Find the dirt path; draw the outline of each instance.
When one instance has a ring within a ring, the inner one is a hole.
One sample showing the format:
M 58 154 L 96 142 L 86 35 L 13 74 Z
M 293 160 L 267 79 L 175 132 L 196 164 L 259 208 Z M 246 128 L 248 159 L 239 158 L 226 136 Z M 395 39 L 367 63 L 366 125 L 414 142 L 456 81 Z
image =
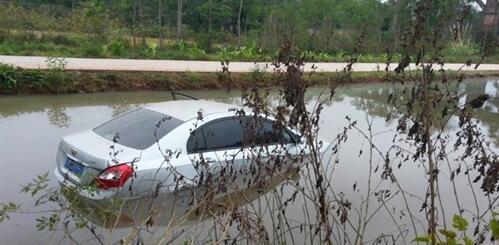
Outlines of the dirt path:
M 183 72 L 188 71 L 195 72 L 217 72 L 221 71 L 222 67 L 220 62 L 212 61 L 196 61 L 174 60 L 154 60 L 132 59 L 71 58 L 66 58 L 67 65 L 64 67 L 68 70 L 91 70 L 96 71 L 100 70 L 113 71 L 150 71 Z M 47 69 L 47 57 L 31 56 L 10 56 L 0 55 L 0 63 L 9 64 L 27 69 Z M 231 62 L 228 69 L 232 72 L 250 72 L 256 69 L 267 71 L 274 70 L 270 63 L 262 62 Z M 312 66 L 316 66 L 316 71 L 321 72 L 335 72 L 343 70 L 347 63 L 323 63 L 319 62 L 313 63 L 312 62 L 305 65 L 305 71 L 312 71 Z M 384 70 L 385 64 L 379 63 L 358 63 L 353 66 L 353 71 L 363 72 Z M 475 70 L 474 66 L 468 67 L 463 64 L 454 63 L 443 66 L 447 70 L 456 70 L 460 69 L 467 70 Z M 481 64 L 475 71 L 499 71 L 499 64 Z M 395 68 L 397 64 L 392 64 L 391 69 Z M 411 65 L 411 69 L 415 69 L 415 65 Z

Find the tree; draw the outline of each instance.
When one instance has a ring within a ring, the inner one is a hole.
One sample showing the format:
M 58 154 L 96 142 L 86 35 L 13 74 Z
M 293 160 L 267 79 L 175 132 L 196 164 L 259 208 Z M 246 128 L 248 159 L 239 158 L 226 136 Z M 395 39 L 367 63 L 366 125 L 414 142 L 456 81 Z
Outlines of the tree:
M 499 22 L 498 11 L 499 13 L 498 4 L 498 0 L 473 0 L 482 10 L 482 30 L 483 44 L 483 48 L 482 52 L 486 53 L 490 52 L 493 48 L 497 38 L 496 37 L 497 29 Z
M 237 22 L 237 39 L 238 43 L 240 42 L 241 26 L 241 16 L 243 4 L 243 0 L 240 0 L 238 15 Z
M 497 26 L 499 21 L 498 14 L 499 9 L 498 8 L 498 1 L 496 0 L 488 0 L 484 8 L 483 25 L 484 30 L 487 31 L 493 32 L 497 31 Z
M 163 39 L 162 22 L 162 11 L 163 13 L 162 4 L 162 0 L 158 0 L 158 21 L 159 39 L 159 46 L 161 47 L 163 44 Z
M 176 35 L 177 39 L 181 39 L 182 37 L 182 24 L 183 6 L 183 0 L 177 0 L 177 33 Z
M 133 7 L 132 14 L 132 28 L 131 28 L 133 39 L 133 44 L 135 47 L 136 43 L 136 34 L 135 29 L 136 31 L 136 25 L 137 7 L 137 0 L 132 0 L 132 9 Z

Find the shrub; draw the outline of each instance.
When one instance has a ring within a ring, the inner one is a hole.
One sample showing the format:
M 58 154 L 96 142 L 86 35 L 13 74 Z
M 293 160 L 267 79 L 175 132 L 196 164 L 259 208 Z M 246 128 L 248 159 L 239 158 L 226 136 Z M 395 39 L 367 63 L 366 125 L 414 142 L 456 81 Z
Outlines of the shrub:
M 176 57 L 172 57 L 175 58 L 186 59 L 190 60 L 201 59 L 205 59 L 206 57 L 206 52 L 195 44 L 190 44 L 183 40 L 179 40 L 175 42 L 169 47 L 169 48 L 173 50 L 173 51 L 177 51 Z
M 112 41 L 105 45 L 104 46 L 104 52 L 106 55 L 107 56 L 123 56 L 126 52 L 126 51 L 129 47 L 128 43 L 126 40 L 120 39 L 113 39 Z
M 70 37 L 66 35 L 57 35 L 53 36 L 44 34 L 41 39 L 47 39 L 47 41 L 51 41 L 55 44 L 58 45 L 73 46 L 77 46 L 77 41 Z
M 324 62 L 330 62 L 334 60 L 334 58 L 332 55 L 325 53 L 319 52 L 319 53 L 312 51 L 307 51 L 309 50 L 302 52 L 301 55 L 305 61 L 312 61 L 319 62 L 317 61 Z
M 98 42 L 84 41 L 81 47 L 82 56 L 87 57 L 102 57 L 103 51 L 103 45 L 100 45 Z
M 245 46 L 234 49 L 226 48 L 227 47 L 222 48 L 217 52 L 217 56 L 222 60 L 244 60 L 248 61 L 259 60 L 264 60 L 268 58 L 263 51 L 255 46 L 250 46 L 248 47 Z
M 133 56 L 132 54 L 132 58 L 154 58 L 157 56 L 158 52 L 157 45 L 154 43 L 147 43 L 143 44 L 140 44 L 135 47 L 134 51 L 136 51 L 136 52 Z
M 208 33 L 208 34 L 203 33 L 202 35 L 197 36 L 199 47 L 204 50 L 208 51 L 212 51 L 213 41 L 214 38 L 213 35 Z
M 0 89 L 5 92 L 13 89 L 17 87 L 17 83 L 15 68 L 9 65 L 1 64 L 0 65 Z
M 23 42 L 33 42 L 33 41 L 38 39 L 36 35 L 32 32 L 21 32 L 17 33 L 11 33 L 11 39 L 12 41 Z
M 9 37 L 10 36 L 8 31 L 1 29 L 0 30 L 0 43 L 1 43 L 8 39 Z
M 71 74 L 63 71 L 61 66 L 59 65 L 59 61 L 52 60 L 47 63 L 57 63 L 48 70 L 26 70 L 8 65 L 0 64 L 0 94 L 12 94 L 21 91 L 31 91 L 44 92 L 49 91 L 55 93 L 59 93 L 69 86 L 72 80 Z
M 454 42 L 449 44 L 446 48 L 442 50 L 442 55 L 445 57 L 463 57 L 466 59 L 471 57 L 476 56 L 479 54 L 479 48 L 477 44 L 469 42 Z

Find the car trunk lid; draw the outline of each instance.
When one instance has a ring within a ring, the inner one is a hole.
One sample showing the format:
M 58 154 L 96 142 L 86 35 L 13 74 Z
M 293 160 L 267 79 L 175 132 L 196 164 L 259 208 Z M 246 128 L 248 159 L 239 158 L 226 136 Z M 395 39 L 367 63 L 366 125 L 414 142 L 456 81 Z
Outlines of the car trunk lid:
M 59 172 L 69 180 L 75 184 L 82 185 L 88 184 L 95 180 L 98 174 L 108 167 L 117 164 L 137 161 L 140 156 L 141 151 L 139 150 L 123 146 L 98 135 L 90 129 L 82 132 L 67 136 L 62 139 L 59 148 L 57 156 L 57 165 Z

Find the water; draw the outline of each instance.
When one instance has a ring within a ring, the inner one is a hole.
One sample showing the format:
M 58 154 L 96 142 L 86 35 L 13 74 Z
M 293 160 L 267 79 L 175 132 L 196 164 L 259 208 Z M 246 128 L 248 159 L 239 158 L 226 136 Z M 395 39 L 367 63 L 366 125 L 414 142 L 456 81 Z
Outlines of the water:
M 166 92 L 128 92 L 46 96 L 4 96 L 0 98 L 0 202 L 15 201 L 31 211 L 55 208 L 47 206 L 37 209 L 30 209 L 33 205 L 31 198 L 19 193 L 21 185 L 29 181 L 37 174 L 49 172 L 50 186 L 57 187 L 53 171 L 55 164 L 55 155 L 59 142 L 63 136 L 95 126 L 118 114 L 147 103 L 171 100 L 171 95 Z M 360 128 L 367 129 L 365 116 L 372 117 L 375 141 L 383 151 L 391 145 L 396 125 L 396 120 L 386 120 L 386 115 L 394 109 L 386 104 L 386 99 L 392 87 L 388 84 L 361 84 L 346 87 L 339 90 L 332 102 L 326 104 L 320 120 L 320 136 L 327 141 L 332 141 L 347 123 L 345 116 L 358 121 Z M 343 192 L 346 198 L 352 202 L 354 207 L 362 202 L 363 194 L 367 188 L 368 166 L 366 153 L 368 144 L 359 132 L 351 131 L 347 142 L 341 146 L 338 164 L 331 164 L 335 169 L 332 184 L 337 193 Z M 489 139 L 496 150 L 499 143 L 499 79 L 495 78 L 467 80 L 460 88 L 461 94 L 460 100 L 464 103 L 482 93 L 486 93 L 493 97 L 477 113 L 482 131 Z M 55 244 L 63 239 L 61 231 L 54 234 L 37 231 L 34 223 L 38 213 L 13 214 L 10 220 L 0 224 L 0 244 L 45 244 L 52 240 Z M 400 195 L 383 206 L 374 200 L 371 209 L 375 210 L 380 207 L 380 213 L 374 216 L 367 229 L 368 239 L 373 239 L 381 233 L 396 232 L 398 227 L 411 233 Z M 421 163 L 407 163 L 401 169 L 393 168 L 401 185 L 415 195 L 409 197 L 410 207 L 418 211 L 427 186 L 424 176 L 425 169 Z M 239 103 L 239 95 L 237 91 L 202 90 L 185 92 L 196 97 L 228 103 Z M 476 209 L 474 200 L 470 195 L 470 186 L 466 177 L 462 176 L 455 179 L 459 191 L 458 196 L 462 207 L 471 212 Z M 442 200 L 452 203 L 445 210 L 447 219 L 458 210 L 453 203 L 455 199 L 448 178 L 448 172 L 442 171 L 441 180 Z M 308 219 L 303 211 L 304 201 L 298 200 L 286 210 L 291 220 L 303 221 Z M 373 188 L 395 190 L 393 184 L 380 180 L 379 171 L 373 175 Z M 308 90 L 307 99 L 311 107 L 317 98 L 327 90 L 323 87 L 315 87 Z M 476 189 L 481 210 L 485 209 L 487 201 L 480 193 L 480 189 Z M 293 238 L 298 244 L 308 240 L 297 231 Z M 383 162 L 380 157 L 374 156 L 372 168 L 382 166 Z M 83 241 L 92 236 L 87 232 L 78 232 L 77 237 Z M 252 205 L 262 207 L 268 199 L 263 196 Z M 457 120 L 452 119 L 448 130 L 452 131 L 457 129 Z M 302 172 L 299 177 L 302 182 L 309 176 Z M 424 213 L 415 212 L 424 224 Z M 188 229 L 202 230 L 203 226 L 197 225 Z M 115 237 L 126 233 L 127 229 L 122 229 Z M 451 159 L 451 165 L 462 164 Z M 143 237 L 155 237 L 147 232 Z M 422 231 L 423 224 L 417 224 L 419 230 Z M 271 98 L 277 98 L 274 90 Z M 361 148 L 365 153 L 359 156 Z M 270 225 L 268 216 L 265 222 Z M 89 244 L 96 243 L 90 239 Z

